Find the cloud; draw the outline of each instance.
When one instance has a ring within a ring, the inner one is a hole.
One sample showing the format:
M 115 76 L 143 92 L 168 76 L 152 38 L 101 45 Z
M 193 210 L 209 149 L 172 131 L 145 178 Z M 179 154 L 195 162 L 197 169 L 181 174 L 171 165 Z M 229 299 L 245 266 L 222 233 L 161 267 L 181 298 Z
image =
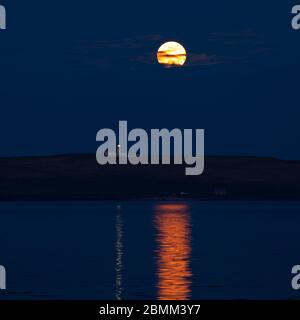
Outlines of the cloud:
M 206 66 L 219 64 L 221 63 L 225 63 L 226 58 L 220 58 L 219 59 L 217 55 L 209 55 L 205 53 L 188 53 L 187 56 L 187 61 L 184 67 L 199 66 Z M 156 52 L 151 52 L 153 53 L 148 53 L 134 57 L 130 60 L 133 62 L 145 64 L 157 64 Z
M 204 53 L 193 53 L 189 55 L 188 58 L 186 65 L 187 67 L 190 66 L 208 66 L 215 65 L 223 63 L 225 63 L 225 59 L 216 55 L 211 55 Z
M 256 60 L 259 56 L 268 55 L 271 49 L 265 48 L 266 49 L 257 50 L 246 53 L 243 55 L 232 56 L 218 55 L 211 55 L 203 53 L 202 54 L 192 53 L 189 58 L 189 60 L 187 60 L 186 67 L 207 66 L 211 66 L 223 64 L 223 65 L 228 64 L 235 64 L 250 63 L 256 61 Z
M 190 51 L 194 48 L 187 48 L 187 61 L 183 67 L 206 67 L 220 65 L 255 62 L 258 59 L 270 54 L 273 44 L 268 43 L 263 36 L 259 35 L 252 29 L 246 29 L 235 32 L 216 32 L 208 34 L 206 39 L 202 39 L 201 43 L 202 51 L 198 50 Z M 139 65 L 149 65 L 157 64 L 156 51 L 161 44 L 169 39 L 159 34 L 150 34 L 119 39 L 107 40 L 98 40 L 78 46 L 77 62 L 88 67 L 92 66 L 97 68 L 104 69 L 123 67 L 135 68 Z M 199 42 L 194 44 L 195 47 L 200 46 Z
M 97 50 L 106 49 L 135 49 L 144 48 L 162 40 L 162 36 L 158 34 L 151 34 L 149 35 L 137 36 L 131 37 L 127 37 L 122 39 L 106 40 L 98 40 L 91 43 L 87 45 L 87 48 L 92 49 L 99 49 Z
M 184 67 L 206 67 L 220 65 L 256 62 L 256 60 L 268 55 L 271 53 L 273 44 L 269 43 L 263 36 L 251 29 L 247 29 L 234 32 L 216 32 L 208 34 L 207 38 L 202 40 L 204 49 L 200 52 L 196 50 L 192 52 L 187 47 L 187 60 Z M 156 52 L 143 52 L 140 54 L 131 58 L 132 62 L 148 64 L 156 64 Z
M 208 41 L 212 43 L 222 44 L 224 46 L 233 46 L 245 44 L 251 44 L 253 45 L 257 41 L 259 37 L 257 33 L 252 29 L 243 29 L 245 30 L 241 30 L 233 32 L 214 32 L 209 34 Z
M 253 52 L 243 56 L 227 56 L 214 54 L 200 53 L 187 53 L 187 60 L 183 67 L 187 68 L 188 67 L 205 67 L 238 63 L 243 63 L 250 62 L 255 60 L 257 54 L 261 54 L 263 53 L 265 54 L 269 51 L 265 50 L 260 52 Z M 153 64 L 157 64 L 156 52 L 150 53 L 138 56 L 131 59 L 134 63 Z
M 87 69 L 91 67 L 105 70 L 130 64 L 132 68 L 134 61 L 139 62 L 138 56 L 143 55 L 148 55 L 148 52 L 154 48 L 158 47 L 163 41 L 163 37 L 158 34 L 152 34 L 148 35 L 145 35 L 108 40 L 97 40 L 84 43 L 78 43 L 74 49 L 70 54 L 70 58 L 74 61 L 74 65 L 83 69 Z

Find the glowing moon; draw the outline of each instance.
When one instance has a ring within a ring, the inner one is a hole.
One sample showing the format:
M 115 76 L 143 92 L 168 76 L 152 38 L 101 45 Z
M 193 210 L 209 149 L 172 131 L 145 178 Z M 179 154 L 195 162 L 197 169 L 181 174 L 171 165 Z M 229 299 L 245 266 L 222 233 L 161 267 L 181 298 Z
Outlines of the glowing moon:
M 157 59 L 160 64 L 163 64 L 169 66 L 183 66 L 186 61 L 187 56 L 186 55 L 186 51 L 184 47 L 180 44 L 176 42 L 170 41 L 172 42 L 167 42 L 160 46 L 157 53 Z

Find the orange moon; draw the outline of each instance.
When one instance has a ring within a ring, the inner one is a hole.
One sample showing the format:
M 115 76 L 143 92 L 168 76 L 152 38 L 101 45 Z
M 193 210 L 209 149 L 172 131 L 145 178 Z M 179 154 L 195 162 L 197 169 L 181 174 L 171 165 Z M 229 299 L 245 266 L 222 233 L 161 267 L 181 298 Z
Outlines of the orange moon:
M 167 66 L 182 66 L 185 64 L 187 57 L 186 51 L 184 47 L 180 44 L 176 42 L 172 41 L 168 42 L 167 42 L 160 46 L 157 53 L 157 59 L 159 64 L 163 64 Z

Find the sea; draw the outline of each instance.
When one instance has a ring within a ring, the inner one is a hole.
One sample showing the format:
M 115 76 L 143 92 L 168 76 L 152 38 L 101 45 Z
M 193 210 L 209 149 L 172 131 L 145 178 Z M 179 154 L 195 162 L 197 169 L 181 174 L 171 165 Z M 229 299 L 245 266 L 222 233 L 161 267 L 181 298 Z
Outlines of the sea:
M 200 299 L 205 300 L 235 300 L 300 299 L 300 292 L 291 287 L 293 265 L 300 265 L 300 202 L 234 201 L 216 201 L 145 200 L 141 201 L 65 202 L 0 202 L 0 265 L 4 266 L 6 271 L 6 290 L 0 290 L 0 299 L 13 300 L 68 300 L 72 299 L 115 300 L 129 299 L 178 300 Z

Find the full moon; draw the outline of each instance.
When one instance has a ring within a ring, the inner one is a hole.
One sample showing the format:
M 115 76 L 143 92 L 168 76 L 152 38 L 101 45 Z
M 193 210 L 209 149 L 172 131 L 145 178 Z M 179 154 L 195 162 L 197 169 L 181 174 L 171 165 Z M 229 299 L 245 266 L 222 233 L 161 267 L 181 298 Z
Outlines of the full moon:
M 172 41 L 171 42 L 167 42 L 160 46 L 157 53 L 157 59 L 160 64 L 163 64 L 167 66 L 183 66 L 186 61 L 186 51 L 184 47 L 180 44 L 176 42 Z

